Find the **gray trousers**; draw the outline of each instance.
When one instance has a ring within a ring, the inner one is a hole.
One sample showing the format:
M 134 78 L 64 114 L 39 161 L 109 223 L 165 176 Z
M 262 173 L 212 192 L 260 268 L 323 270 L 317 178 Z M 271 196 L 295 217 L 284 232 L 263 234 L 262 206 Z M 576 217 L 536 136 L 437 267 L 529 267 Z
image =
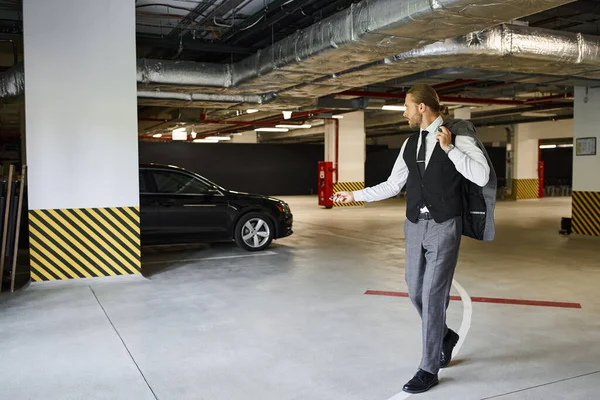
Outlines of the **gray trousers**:
M 457 217 L 438 224 L 433 220 L 421 220 L 416 223 L 406 220 L 404 228 L 406 244 L 406 265 L 405 276 L 410 298 L 422 319 L 422 358 L 419 368 L 434 374 L 438 374 L 443 339 L 447 331 L 446 320 L 446 312 L 449 302 L 449 295 L 455 269 L 457 263 L 462 231 L 462 219 Z

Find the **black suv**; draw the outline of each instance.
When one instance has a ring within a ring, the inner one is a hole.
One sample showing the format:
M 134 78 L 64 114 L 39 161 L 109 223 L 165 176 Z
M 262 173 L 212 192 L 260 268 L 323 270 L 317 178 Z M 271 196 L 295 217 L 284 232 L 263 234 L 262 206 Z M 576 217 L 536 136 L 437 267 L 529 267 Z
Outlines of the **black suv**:
M 205 243 L 209 242 L 234 241 L 241 247 L 250 251 L 263 250 L 271 244 L 272 240 L 292 235 L 293 217 L 289 207 L 284 201 L 260 195 L 236 192 L 221 187 L 197 174 L 178 167 L 154 164 L 142 164 L 140 170 L 141 244 Z

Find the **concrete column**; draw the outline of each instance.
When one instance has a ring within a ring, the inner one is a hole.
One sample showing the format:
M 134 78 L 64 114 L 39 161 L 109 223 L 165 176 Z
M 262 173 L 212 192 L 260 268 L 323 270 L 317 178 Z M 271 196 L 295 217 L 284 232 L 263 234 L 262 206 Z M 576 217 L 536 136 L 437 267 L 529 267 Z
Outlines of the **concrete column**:
M 27 146 L 31 272 L 32 279 L 38 281 L 140 273 L 139 189 L 136 82 L 135 7 L 133 1 L 113 0 L 82 1 L 72 0 L 23 0 Z
M 516 126 L 512 149 L 514 150 L 513 156 L 514 164 L 511 193 L 510 198 L 517 200 L 530 199 L 539 198 L 539 188 L 538 165 L 539 154 L 538 143 L 539 139 L 533 134 L 535 127 L 530 124 L 524 124 Z
M 366 140 L 364 120 L 364 111 L 359 111 L 350 113 L 343 114 L 343 118 L 337 120 L 325 120 L 325 161 L 330 161 L 337 162 L 337 175 L 334 179 L 334 191 L 350 191 L 364 188 L 364 173 L 366 153 Z M 352 203 L 334 203 L 335 207 L 344 206 L 362 206 L 364 202 L 356 202 Z
M 598 146 L 600 139 L 600 133 L 594 128 L 600 125 L 600 115 L 598 111 L 600 104 L 600 89 L 587 89 L 583 87 L 575 87 L 574 116 L 574 141 L 572 223 L 573 232 L 577 234 L 595 236 L 600 236 L 600 156 Z
M 460 107 L 462 108 L 455 109 L 454 112 L 454 118 L 457 119 L 470 120 L 471 116 L 471 111 L 470 107 Z
M 553 121 L 523 124 L 515 125 L 513 143 L 514 157 L 514 165 L 511 197 L 518 200 L 525 199 L 539 198 L 539 177 L 538 173 L 539 153 L 539 139 L 564 138 L 569 138 L 573 136 L 573 120 L 561 120 L 559 121 Z

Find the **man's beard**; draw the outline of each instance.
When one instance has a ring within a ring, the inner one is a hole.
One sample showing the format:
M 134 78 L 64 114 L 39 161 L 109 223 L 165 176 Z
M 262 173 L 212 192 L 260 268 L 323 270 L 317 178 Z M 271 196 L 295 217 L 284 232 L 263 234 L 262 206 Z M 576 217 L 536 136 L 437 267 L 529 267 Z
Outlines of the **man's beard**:
M 422 120 L 422 118 L 417 117 L 409 119 L 409 127 L 412 128 L 416 128 L 420 127 Z

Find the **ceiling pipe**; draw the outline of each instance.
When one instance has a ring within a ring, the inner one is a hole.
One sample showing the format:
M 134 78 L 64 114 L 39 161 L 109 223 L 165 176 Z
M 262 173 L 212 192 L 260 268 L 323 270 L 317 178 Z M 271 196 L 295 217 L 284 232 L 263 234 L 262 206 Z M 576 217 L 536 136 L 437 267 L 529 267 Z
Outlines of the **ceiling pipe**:
M 317 110 L 303 111 L 305 112 L 292 113 L 291 119 L 284 120 L 279 116 L 275 116 L 264 119 L 256 122 L 263 123 L 270 123 L 273 125 L 264 125 L 267 126 L 274 126 L 280 124 L 288 124 L 290 121 L 301 118 L 308 118 L 314 116 L 315 118 L 318 114 L 330 112 L 334 110 L 328 109 L 315 109 Z M 216 134 L 230 132 L 234 132 L 240 129 L 237 127 L 232 127 L 230 128 L 223 128 L 212 131 L 211 130 L 211 134 Z
M 537 99 L 519 100 L 506 100 L 496 99 L 476 98 L 449 96 L 439 96 L 441 102 L 450 103 L 475 104 L 488 105 L 514 105 L 516 106 L 525 104 L 528 102 L 542 101 L 542 98 Z M 370 91 L 350 90 L 348 91 L 341 92 L 337 95 L 364 97 L 379 98 L 388 99 L 404 99 L 407 93 L 368 92 Z M 564 97 L 564 95 L 559 95 L 557 96 L 552 96 L 544 98 L 544 100 L 553 99 Z
M 573 93 L 571 92 L 566 92 L 568 93 L 552 95 L 536 98 L 532 98 L 525 100 L 524 104 L 544 103 L 549 101 L 550 100 L 559 99 L 572 100 L 573 98 Z
M 327 113 L 334 110 L 329 109 L 318 109 L 314 110 L 292 113 L 290 119 L 282 119 L 282 117 L 278 116 L 269 117 L 259 121 L 247 121 L 225 120 L 208 120 L 204 114 L 197 120 L 184 120 L 178 119 L 168 120 L 157 118 L 142 118 L 138 121 L 158 122 L 165 123 L 169 122 L 178 123 L 186 123 L 190 125 L 201 125 L 205 124 L 224 125 L 235 125 L 231 127 L 224 128 L 213 130 L 209 132 L 198 132 L 199 137 L 209 135 L 229 132 L 230 131 L 236 131 L 240 129 L 240 127 L 251 127 L 255 126 L 260 127 L 274 127 L 281 124 L 294 125 L 293 121 L 302 118 L 312 117 L 322 113 Z M 146 133 L 146 135 L 151 135 L 155 133 L 155 131 Z M 168 134 L 161 137 L 161 138 L 168 137 Z M 296 124 L 299 126 L 303 124 Z
M 480 82 L 479 80 L 469 80 L 459 79 L 454 81 L 438 84 L 433 86 L 434 89 L 439 92 L 444 90 L 451 89 L 458 87 L 461 87 Z

